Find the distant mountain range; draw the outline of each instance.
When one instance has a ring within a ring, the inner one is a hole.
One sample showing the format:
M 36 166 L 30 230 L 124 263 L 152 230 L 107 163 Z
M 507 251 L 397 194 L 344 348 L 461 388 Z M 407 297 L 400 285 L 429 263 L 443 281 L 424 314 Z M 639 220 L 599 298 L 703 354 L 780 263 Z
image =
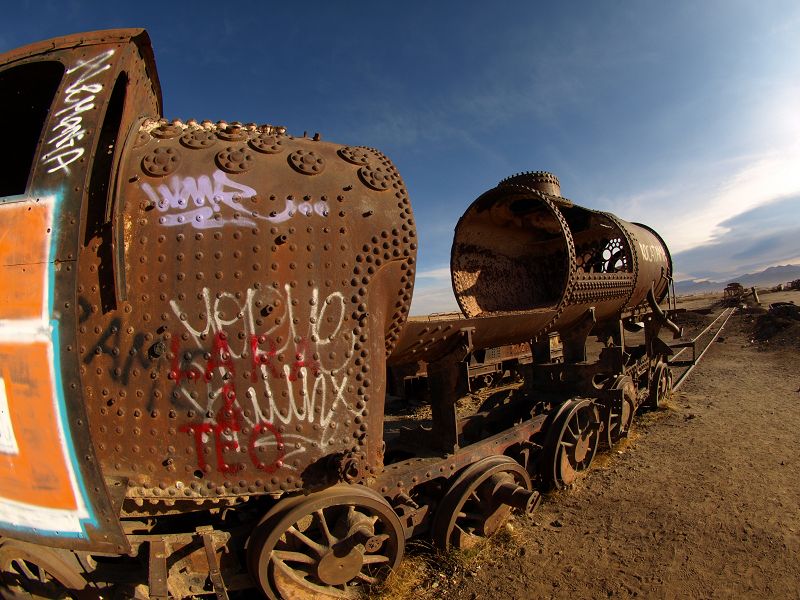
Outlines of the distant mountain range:
M 800 265 L 781 265 L 783 266 L 770 267 L 760 272 L 744 274 L 724 281 L 698 280 L 675 281 L 675 294 L 682 295 L 704 293 L 723 290 L 729 282 L 737 282 L 746 287 L 770 287 L 800 278 Z

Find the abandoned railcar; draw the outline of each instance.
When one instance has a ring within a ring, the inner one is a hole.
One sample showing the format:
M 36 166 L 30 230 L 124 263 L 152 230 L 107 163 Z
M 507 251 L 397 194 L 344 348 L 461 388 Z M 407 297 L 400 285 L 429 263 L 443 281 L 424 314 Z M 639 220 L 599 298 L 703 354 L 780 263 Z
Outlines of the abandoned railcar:
M 289 135 L 281 126 L 163 119 L 159 81 L 147 32 L 132 29 L 86 33 L 43 42 L 0 55 L 0 90 L 9 116 L 0 177 L 0 215 L 5 232 L 0 245 L 0 564 L 4 593 L 15 597 L 128 596 L 159 598 L 228 594 L 255 587 L 271 598 L 304 596 L 348 597 L 380 581 L 402 560 L 406 539 L 429 534 L 441 547 L 464 546 L 497 530 L 511 510 L 534 511 L 543 488 L 569 485 L 599 449 L 626 434 L 635 411 L 645 402 L 656 406 L 670 391 L 669 346 L 658 337 L 663 326 L 679 333 L 659 303 L 668 299 L 673 267 L 665 243 L 651 228 L 578 206 L 562 196 L 555 175 L 526 172 L 503 181 L 474 201 L 456 226 L 451 260 L 453 287 L 463 314 L 436 319 L 409 319 L 417 246 L 410 197 L 393 163 L 378 150 Z M 456 405 L 465 392 L 465 368 L 513 344 L 517 384 L 466 413 Z M 386 406 L 388 367 L 424 362 L 430 414 L 396 427 Z M 586 355 L 589 338 L 601 340 L 598 353 Z

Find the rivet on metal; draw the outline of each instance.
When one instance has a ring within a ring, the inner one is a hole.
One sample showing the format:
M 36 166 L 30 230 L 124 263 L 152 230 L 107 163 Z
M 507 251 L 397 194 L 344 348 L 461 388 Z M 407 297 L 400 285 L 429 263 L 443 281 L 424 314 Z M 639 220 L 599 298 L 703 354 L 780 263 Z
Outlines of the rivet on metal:
M 230 146 L 216 154 L 216 162 L 220 168 L 230 173 L 241 173 L 246 171 L 254 164 L 254 155 L 249 149 L 243 146 Z
M 377 191 L 384 191 L 389 189 L 394 179 L 393 175 L 382 167 L 374 167 L 367 165 L 360 168 L 358 172 L 360 178 L 366 186 Z
M 146 145 L 152 139 L 150 134 L 146 131 L 140 131 L 137 135 L 134 144 L 134 148 L 140 148 Z
M 158 147 L 148 154 L 142 160 L 142 167 L 145 172 L 152 176 L 164 176 L 169 174 L 176 170 L 180 163 L 181 158 L 179 153 L 174 148 L 168 147 Z
M 297 150 L 289 155 L 289 164 L 296 170 L 301 173 L 309 175 L 314 175 L 322 173 L 325 167 L 324 159 L 312 151 Z
M 222 139 L 228 141 L 241 141 L 247 138 L 247 130 L 242 126 L 235 124 L 231 124 L 217 130 L 217 136 Z
M 271 154 L 276 154 L 282 152 L 284 149 L 282 140 L 280 136 L 263 133 L 257 137 L 252 138 L 249 142 L 250 146 L 255 150 L 262 153 Z
M 167 124 L 159 126 L 152 131 L 152 135 L 157 138 L 162 139 L 169 139 L 174 138 L 182 134 L 184 130 L 183 128 L 175 124 Z
M 181 136 L 180 141 L 183 145 L 191 149 L 200 149 L 207 148 L 214 145 L 217 141 L 216 136 L 211 132 L 202 128 L 196 128 L 194 129 L 188 130 Z
M 375 154 L 370 150 L 364 147 L 356 147 L 348 146 L 341 148 L 338 152 L 339 156 L 348 162 L 358 165 L 367 165 L 375 158 Z

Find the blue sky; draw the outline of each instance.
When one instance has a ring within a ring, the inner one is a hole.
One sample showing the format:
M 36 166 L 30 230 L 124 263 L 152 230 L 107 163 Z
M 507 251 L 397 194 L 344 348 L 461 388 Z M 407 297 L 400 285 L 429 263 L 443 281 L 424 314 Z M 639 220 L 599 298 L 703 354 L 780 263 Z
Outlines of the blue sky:
M 0 51 L 58 35 L 103 28 L 144 26 L 151 35 L 163 89 L 166 117 L 251 121 L 284 125 L 293 134 L 320 132 L 327 141 L 377 147 L 393 158 L 409 189 L 420 235 L 419 265 L 413 313 L 454 309 L 447 268 L 453 228 L 459 216 L 476 197 L 510 174 L 528 170 L 551 170 L 560 177 L 564 194 L 581 204 L 654 226 L 671 247 L 678 278 L 723 278 L 777 264 L 800 263 L 800 4 L 795 1 L 731 2 L 571 2 L 558 7 L 530 2 L 314 2 L 237 2 L 234 10 L 221 3 L 155 3 L 25 2 L 6 3 L 0 28 Z

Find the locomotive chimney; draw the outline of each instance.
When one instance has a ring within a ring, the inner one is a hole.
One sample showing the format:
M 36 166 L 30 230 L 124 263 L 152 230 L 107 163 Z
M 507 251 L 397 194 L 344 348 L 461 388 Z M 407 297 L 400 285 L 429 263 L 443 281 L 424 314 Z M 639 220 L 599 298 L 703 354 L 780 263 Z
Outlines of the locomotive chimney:
M 535 172 L 526 172 L 517 174 L 501 181 L 500 185 L 519 185 L 524 186 L 554 197 L 561 197 L 561 192 L 559 179 L 555 174 L 544 171 L 537 171 Z

